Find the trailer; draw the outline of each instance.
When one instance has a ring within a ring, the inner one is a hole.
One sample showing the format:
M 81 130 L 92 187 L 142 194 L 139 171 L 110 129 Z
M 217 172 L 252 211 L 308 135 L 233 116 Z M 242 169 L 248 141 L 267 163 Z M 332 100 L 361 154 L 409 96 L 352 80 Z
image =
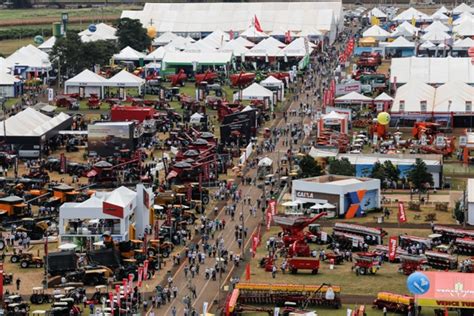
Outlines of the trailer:
M 373 303 L 373 307 L 381 310 L 385 307 L 389 312 L 405 314 L 410 310 L 414 310 L 415 302 L 414 297 L 405 295 L 396 294 L 388 292 L 379 292 L 376 298 Z
M 339 249 L 346 250 L 354 250 L 358 251 L 363 249 L 364 242 L 364 238 L 360 236 L 352 234 L 334 231 L 332 236 L 333 242 L 339 244 Z
M 292 258 L 288 258 L 287 260 L 289 271 L 291 271 L 291 273 L 295 274 L 300 270 L 311 270 L 312 275 L 313 274 L 317 274 L 320 266 L 320 260 L 312 257 L 294 257 Z
M 355 254 L 355 263 L 353 267 L 350 268 L 354 271 L 355 271 L 357 276 L 361 275 L 365 275 L 374 274 L 378 271 L 380 267 L 380 263 L 377 259 L 377 255 L 373 253 L 369 252 L 360 252 Z
M 373 251 L 376 254 L 380 256 L 382 256 L 385 261 L 389 261 L 394 263 L 396 262 L 400 262 L 400 256 L 405 255 L 409 255 L 407 251 L 406 250 L 399 247 L 397 247 L 396 256 L 395 254 L 395 259 L 392 261 L 389 260 L 389 254 L 388 256 L 389 251 L 388 246 L 382 245 L 377 245 Z
M 425 256 L 409 255 L 401 255 L 400 258 L 401 264 L 399 268 L 399 272 L 403 273 L 405 275 L 409 275 L 414 272 L 420 270 L 424 270 L 425 267 L 427 263 L 427 260 Z
M 454 243 L 454 250 L 457 254 L 472 255 L 474 254 L 474 239 L 470 238 L 456 238 L 455 242 Z
M 471 230 L 459 229 L 447 226 L 435 225 L 433 228 L 433 232 L 442 235 L 441 239 L 442 239 L 443 243 L 448 243 L 456 239 L 457 238 L 473 238 L 474 240 L 474 230 Z
M 416 245 L 420 245 L 421 249 L 425 250 L 428 249 L 432 250 L 432 240 L 429 238 L 425 238 L 416 236 L 404 235 L 400 235 L 399 238 L 399 244 L 401 248 L 406 249 L 409 247 L 414 244 Z
M 386 232 L 380 228 L 367 227 L 362 225 L 342 223 L 335 223 L 334 227 L 334 231 L 337 232 L 349 233 L 354 234 L 360 236 L 364 238 L 364 242 L 369 245 L 377 245 L 383 243 L 383 238 L 386 234 Z
M 446 253 L 443 253 L 431 251 L 427 251 L 426 250 L 425 255 L 427 259 L 427 264 L 433 268 L 443 270 L 452 270 L 457 269 L 458 265 L 458 261 L 456 257 L 453 256 Z
M 242 311 L 249 310 L 249 305 L 255 304 L 256 305 L 269 304 L 280 307 L 285 306 L 285 303 L 291 302 L 295 305 L 305 308 L 309 305 L 312 306 L 327 306 L 337 308 L 341 308 L 341 302 L 340 295 L 341 287 L 327 284 L 319 285 L 305 285 L 283 284 L 247 283 L 238 283 L 233 291 L 227 296 L 224 308 L 224 315 L 228 316 L 239 315 Z

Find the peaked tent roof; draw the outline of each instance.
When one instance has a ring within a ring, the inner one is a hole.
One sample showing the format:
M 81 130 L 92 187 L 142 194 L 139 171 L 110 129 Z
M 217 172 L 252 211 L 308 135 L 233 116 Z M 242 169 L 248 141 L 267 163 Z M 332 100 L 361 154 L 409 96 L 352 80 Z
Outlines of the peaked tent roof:
M 426 20 L 430 20 L 430 17 L 424 13 L 412 7 L 410 7 L 393 18 L 393 21 L 410 21 L 414 18 L 417 22 Z
M 40 45 L 38 47 L 39 49 L 44 50 L 48 50 L 52 49 L 56 41 L 56 37 L 55 36 L 51 36 L 50 38 L 45 41 Z
M 451 38 L 451 36 L 445 32 L 443 31 L 437 30 L 426 33 L 422 36 L 422 40 L 434 42 L 433 43 L 439 42 L 443 42 L 447 39 Z
M 339 97 L 334 100 L 339 101 L 372 101 L 373 99 L 369 97 L 363 95 L 354 91 Z
M 312 46 L 308 46 L 309 50 L 308 52 L 306 51 L 305 38 L 301 37 L 294 40 L 289 44 L 278 52 L 277 56 L 285 56 L 285 55 L 289 57 L 302 57 L 306 55 L 307 53 L 311 54 L 313 50 Z
M 453 14 L 457 15 L 465 12 L 474 13 L 474 8 L 471 7 L 465 3 L 462 3 L 460 4 L 452 10 Z
M 102 86 L 107 83 L 107 79 L 87 69 L 85 69 L 80 73 L 72 78 L 68 79 L 65 83 L 67 85 L 78 85 L 82 83 L 86 83 L 92 86 Z
M 49 55 L 41 50 L 37 48 L 32 45 L 28 45 L 19 49 L 9 56 L 4 60 L 4 67 L 13 68 L 16 64 L 36 69 L 51 69 L 51 64 L 49 60 Z
M 457 48 L 465 48 L 467 49 L 471 47 L 474 47 L 474 41 L 472 38 L 468 37 L 461 39 L 455 42 L 453 46 Z
M 168 44 L 170 42 L 178 37 L 180 37 L 179 36 L 171 32 L 165 32 L 153 40 L 153 44 L 155 45 L 159 45 L 159 46 Z
M 457 25 L 461 24 L 466 21 L 469 21 L 474 19 L 474 15 L 468 12 L 465 12 L 461 14 L 459 18 L 453 21 L 453 25 Z
M 211 45 L 203 40 L 198 40 L 197 42 L 191 43 L 186 44 L 184 51 L 187 52 L 200 52 L 204 53 L 209 52 L 215 52 L 216 50 L 215 46 Z
M 253 84 L 246 88 L 242 90 L 242 96 L 243 98 L 248 97 L 271 97 L 273 96 L 273 92 L 257 83 L 253 83 Z
M 469 19 L 471 20 L 466 20 L 460 24 L 457 25 L 453 27 L 453 32 L 456 33 L 461 36 L 470 36 L 474 35 L 474 19 Z
M 299 32 L 297 36 L 299 37 L 310 36 L 308 37 L 315 36 L 321 36 L 324 34 L 320 31 L 315 29 L 310 29 L 306 28 Z
M 268 76 L 268 77 L 260 82 L 260 85 L 265 86 L 265 85 L 270 86 L 279 86 L 283 85 L 283 81 L 280 80 L 272 76 Z
M 443 13 L 438 11 L 434 13 L 430 16 L 432 20 L 437 21 L 435 20 L 444 21 L 448 21 L 449 19 L 449 17 Z
M 134 191 L 129 189 L 123 186 L 120 187 L 112 191 L 105 200 L 105 202 L 119 206 L 124 207 L 125 207 L 130 204 L 137 195 L 138 194 Z
M 438 9 L 435 13 L 440 13 L 445 14 L 449 12 L 449 10 L 443 5 L 442 7 Z
M 347 117 L 346 115 L 338 113 L 334 111 L 331 111 L 330 113 L 323 115 L 322 116 L 323 119 L 327 120 L 327 119 L 331 120 L 342 119 L 346 119 Z
M 189 37 L 184 38 L 184 37 L 179 36 L 177 37 L 167 44 L 165 46 L 166 49 L 171 50 L 181 50 L 185 49 L 186 45 L 190 44 L 188 43 L 193 43 L 196 41 L 195 40 Z
M 404 101 L 405 106 L 404 111 L 406 112 L 421 111 L 421 106 L 420 101 L 427 101 L 427 111 L 431 111 L 434 103 L 435 91 L 436 89 L 430 85 L 417 80 L 410 80 L 405 84 L 398 88 L 392 106 L 391 111 L 396 112 L 400 112 L 400 101 Z
M 118 39 L 115 35 L 117 29 L 111 26 L 104 23 L 100 23 L 95 25 L 96 26 L 96 30 L 95 32 L 91 32 L 88 28 L 78 33 L 78 35 L 82 37 L 82 36 L 86 35 L 86 36 L 94 34 L 99 34 L 99 36 L 104 38 L 105 39 Z
M 428 32 L 437 31 L 447 32 L 450 30 L 448 26 L 444 25 L 442 22 L 438 21 L 434 21 L 434 22 L 430 24 L 430 25 L 423 29 L 424 32 Z
M 154 50 L 146 56 L 145 57 L 144 59 L 148 61 L 158 60 L 158 61 L 163 59 L 165 54 L 166 54 L 167 50 L 164 46 L 161 46 Z
M 387 46 L 387 47 L 394 48 L 413 48 L 415 47 L 415 43 L 409 41 L 403 37 L 399 37 L 394 40 L 394 41 L 389 43 Z
M 246 54 L 246 56 L 256 56 L 260 57 L 271 56 L 277 56 L 282 47 L 286 47 L 284 46 L 286 45 L 272 37 L 270 37 L 263 40 L 256 45 L 252 48 Z
M 437 46 L 430 41 L 427 41 L 423 43 L 419 46 L 422 48 L 426 48 L 424 49 L 431 48 L 435 47 Z
M 377 96 L 374 100 L 375 101 L 392 101 L 394 100 L 393 97 L 389 96 L 387 93 L 383 92 L 383 93 Z
M 124 48 L 117 54 L 114 54 L 113 57 L 116 60 L 133 60 L 137 61 L 141 58 L 144 58 L 145 56 L 144 54 L 134 49 L 129 46 L 128 46 Z
M 374 38 L 389 37 L 390 35 L 390 33 L 379 26 L 378 25 L 374 25 L 362 33 L 363 37 L 376 37 Z
M 433 111 L 438 112 L 462 112 L 466 111 L 466 101 L 470 101 L 474 104 L 474 87 L 462 82 L 458 81 L 450 81 L 438 87 L 437 86 L 435 99 L 433 107 Z
M 265 38 L 270 36 L 266 34 L 266 33 L 258 31 L 255 27 L 253 25 L 240 34 L 240 36 L 248 38 Z
M 232 40 L 228 42 L 227 42 L 221 47 L 219 51 L 226 52 L 232 52 L 234 56 L 239 56 L 248 52 L 249 50 L 243 43 L 242 41 L 237 41 L 237 38 L 236 40 Z
M 124 69 L 106 81 L 109 86 L 117 86 L 134 87 L 138 87 L 144 84 L 145 80 L 131 73 Z
M 387 18 L 387 16 L 383 11 L 376 7 L 372 9 L 369 13 L 370 16 L 374 16 L 378 18 Z
M 230 40 L 230 38 L 229 34 L 224 32 L 220 30 L 215 30 L 210 34 L 203 39 L 201 41 L 214 48 L 219 48 L 223 46 L 224 44 Z

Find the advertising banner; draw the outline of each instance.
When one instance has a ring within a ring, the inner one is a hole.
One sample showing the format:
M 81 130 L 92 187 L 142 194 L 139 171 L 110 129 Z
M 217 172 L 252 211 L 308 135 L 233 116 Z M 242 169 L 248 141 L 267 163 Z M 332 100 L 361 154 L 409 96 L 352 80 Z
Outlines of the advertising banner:
M 398 215 L 398 221 L 399 223 L 403 223 L 407 222 L 406 214 L 403 202 L 399 202 Z
M 389 258 L 389 262 L 393 262 L 395 259 L 397 250 L 397 246 L 398 240 L 396 236 L 391 236 L 389 240 L 389 249 L 388 254 Z
M 117 122 L 112 124 L 102 124 L 100 123 L 88 125 L 88 150 L 97 153 L 98 156 L 105 157 L 111 156 L 121 149 L 128 149 L 133 150 L 134 146 L 133 135 L 134 125 L 127 122 L 121 123 Z
M 355 92 L 360 93 L 361 91 L 361 83 L 357 81 L 352 82 L 339 84 L 336 85 L 335 95 L 338 96 L 344 95 L 349 93 L 351 92 Z

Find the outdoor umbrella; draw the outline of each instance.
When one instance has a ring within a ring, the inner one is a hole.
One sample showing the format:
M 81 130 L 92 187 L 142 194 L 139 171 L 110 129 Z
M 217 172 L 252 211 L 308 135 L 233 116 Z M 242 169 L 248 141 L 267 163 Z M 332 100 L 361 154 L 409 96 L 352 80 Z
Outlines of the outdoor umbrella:
M 327 202 L 324 204 L 323 203 L 323 208 L 328 209 L 332 209 L 336 208 L 335 205 L 331 204 Z
M 63 250 L 71 250 L 77 248 L 77 245 L 72 243 L 64 243 L 66 244 L 62 244 L 58 246 L 58 249 Z
M 316 204 L 312 206 L 309 208 L 315 210 L 321 209 L 324 209 L 323 205 L 321 204 Z
M 295 207 L 299 205 L 299 204 L 293 201 L 289 201 L 282 203 L 282 206 L 289 207 Z

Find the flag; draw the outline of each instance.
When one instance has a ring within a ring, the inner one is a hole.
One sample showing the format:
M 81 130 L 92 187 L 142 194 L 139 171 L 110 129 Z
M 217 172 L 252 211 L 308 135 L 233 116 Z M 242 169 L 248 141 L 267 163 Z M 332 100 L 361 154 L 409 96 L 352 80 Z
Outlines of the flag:
M 49 256 L 48 255 L 48 237 L 46 234 L 44 245 L 44 249 L 45 257 Z
M 266 218 L 267 224 L 266 222 L 267 230 L 271 229 L 270 228 L 272 219 L 272 215 L 270 211 L 269 213 L 267 210 L 266 214 Z
M 113 311 L 114 309 L 114 294 L 113 292 L 109 292 L 109 297 L 111 310 Z
M 124 292 L 124 294 L 125 300 L 127 298 L 128 294 L 128 280 L 127 278 L 123 278 L 122 280 L 122 284 Z
M 260 23 L 256 15 L 254 17 L 254 25 L 255 29 L 259 32 L 263 32 L 262 28 L 261 27 Z
M 149 278 L 147 276 L 148 270 L 149 261 L 147 260 L 144 261 L 143 272 L 143 279 L 146 280 Z
M 413 15 L 411 22 L 412 25 L 415 26 L 416 26 L 416 20 L 414 16 Z
M 142 283 L 143 275 L 143 269 L 144 271 L 143 267 L 138 267 L 138 287 L 141 287 Z
M 399 202 L 398 215 L 398 221 L 399 223 L 403 223 L 407 222 L 406 214 L 403 202 Z
M 276 214 L 276 200 L 270 200 L 268 203 L 268 205 L 267 212 L 271 212 L 272 216 Z
M 389 262 L 393 262 L 395 260 L 397 249 L 397 241 L 398 243 L 397 237 L 393 236 L 391 236 L 389 240 L 389 249 L 388 253 L 389 257 Z
M 234 39 L 234 34 L 233 30 L 230 30 L 229 33 L 229 39 L 232 40 Z
M 247 263 L 246 267 L 246 271 L 245 280 L 248 281 L 250 280 L 250 263 Z
M 203 305 L 203 314 L 204 316 L 207 315 L 208 306 L 208 302 L 204 302 Z

